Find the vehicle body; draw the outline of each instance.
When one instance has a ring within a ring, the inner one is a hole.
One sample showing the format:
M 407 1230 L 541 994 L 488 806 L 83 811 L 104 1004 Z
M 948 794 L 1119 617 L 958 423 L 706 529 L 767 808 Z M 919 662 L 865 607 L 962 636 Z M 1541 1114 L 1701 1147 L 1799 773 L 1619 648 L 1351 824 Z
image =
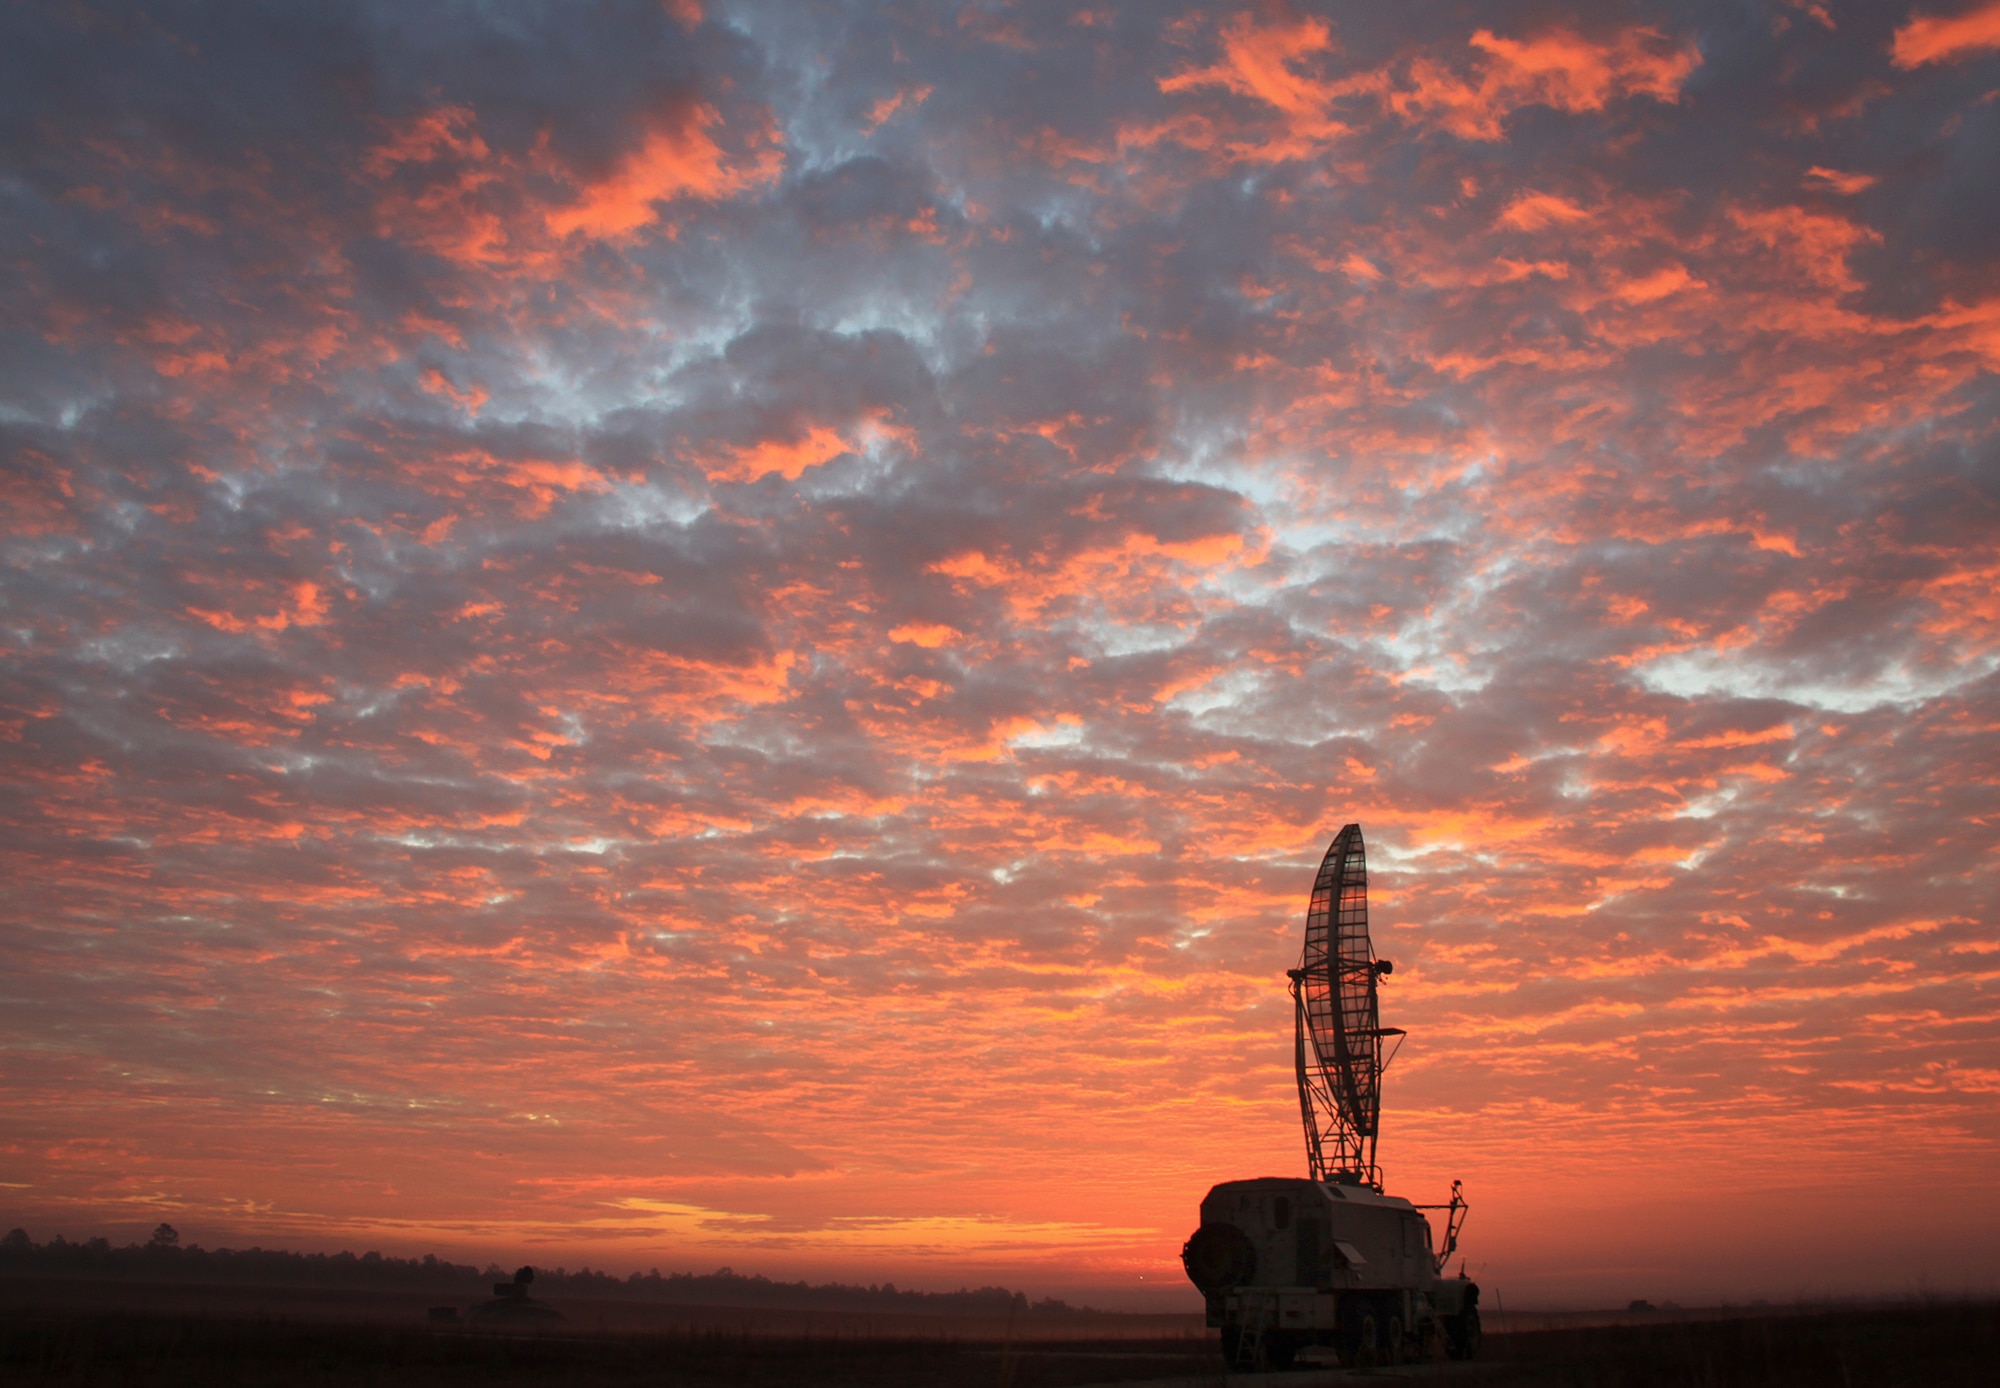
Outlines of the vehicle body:
M 1183 1249 L 1183 1265 L 1206 1299 L 1208 1325 L 1221 1329 L 1225 1357 L 1234 1367 L 1283 1369 L 1307 1346 L 1331 1346 L 1344 1366 L 1433 1358 L 1440 1345 L 1451 1358 L 1469 1358 L 1479 1346 L 1478 1286 L 1464 1276 L 1442 1277 L 1429 1221 L 1418 1206 L 1360 1183 L 1269 1177 L 1214 1185 L 1201 1204 L 1201 1225 Z M 1464 1205 L 1454 1197 L 1452 1226 Z

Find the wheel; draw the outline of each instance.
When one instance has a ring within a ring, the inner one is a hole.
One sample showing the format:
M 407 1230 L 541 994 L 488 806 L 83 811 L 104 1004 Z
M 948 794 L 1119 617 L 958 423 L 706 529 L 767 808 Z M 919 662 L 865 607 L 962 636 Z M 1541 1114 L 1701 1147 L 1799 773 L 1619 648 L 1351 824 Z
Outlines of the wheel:
M 1345 1367 L 1355 1368 L 1372 1366 L 1377 1362 L 1380 1350 L 1380 1333 L 1373 1309 L 1363 1309 L 1356 1314 L 1348 1328 L 1340 1357 Z
M 1453 1360 L 1469 1360 L 1476 1357 L 1482 1338 L 1479 1313 L 1476 1307 L 1466 1307 L 1457 1315 L 1446 1320 L 1447 1354 Z
M 1225 1324 L 1221 1330 L 1221 1346 L 1224 1363 L 1230 1368 L 1235 1368 L 1241 1335 L 1241 1328 L 1234 1324 Z
M 1401 1317 L 1393 1317 L 1389 1318 L 1385 1350 L 1385 1361 L 1392 1365 L 1403 1363 L 1404 1358 L 1404 1335 Z
M 1292 1366 L 1301 1345 L 1293 1335 L 1283 1332 L 1273 1331 L 1266 1333 L 1264 1344 L 1265 1367 L 1274 1371 L 1284 1371 Z

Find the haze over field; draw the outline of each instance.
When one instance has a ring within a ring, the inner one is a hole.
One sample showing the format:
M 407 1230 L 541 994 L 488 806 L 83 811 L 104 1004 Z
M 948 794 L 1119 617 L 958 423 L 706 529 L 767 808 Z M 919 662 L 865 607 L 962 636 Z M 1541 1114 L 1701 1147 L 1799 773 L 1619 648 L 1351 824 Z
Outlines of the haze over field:
M 1386 1022 L 1412 1031 L 1387 1080 L 1381 1157 L 1392 1192 L 1435 1201 L 1466 1180 L 1470 1268 L 1518 1305 L 2000 1286 L 2000 932 L 1994 928 L 2000 725 L 2000 3 L 1186 5 L 669 3 L 611 6 L 10 5 L 0 15 L 0 768 L 1 1224 L 124 1239 L 169 1219 L 190 1240 L 948 1286 L 992 1281 L 1114 1305 L 1192 1305 L 1176 1254 L 1212 1181 L 1303 1171 L 1286 991 L 1317 857 L 1343 822 L 1365 825 Z

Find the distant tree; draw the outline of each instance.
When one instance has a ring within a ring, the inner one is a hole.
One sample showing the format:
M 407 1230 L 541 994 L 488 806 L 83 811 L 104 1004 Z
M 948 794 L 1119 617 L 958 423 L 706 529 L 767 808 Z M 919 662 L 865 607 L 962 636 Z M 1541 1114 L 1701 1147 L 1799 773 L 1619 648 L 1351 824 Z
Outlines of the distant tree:
M 208 1250 L 182 1240 L 172 1225 L 161 1223 L 148 1241 L 115 1248 L 101 1235 L 74 1244 L 58 1234 L 37 1245 L 22 1228 L 0 1236 L 0 1270 L 41 1272 L 61 1276 L 113 1276 L 206 1281 L 220 1284 L 450 1288 L 465 1293 L 503 1283 L 511 1274 L 490 1260 L 485 1269 L 453 1264 L 433 1256 L 399 1258 L 378 1252 L 304 1253 L 262 1248 Z M 1082 1310 L 1052 1298 L 1030 1304 L 1026 1295 L 998 1286 L 935 1292 L 902 1289 L 891 1283 L 872 1285 L 785 1283 L 724 1268 L 710 1274 L 648 1272 L 621 1279 L 599 1270 L 522 1269 L 514 1274 L 524 1294 L 528 1281 L 549 1296 L 636 1296 L 675 1303 L 814 1308 L 876 1308 L 960 1313 L 1059 1312 Z

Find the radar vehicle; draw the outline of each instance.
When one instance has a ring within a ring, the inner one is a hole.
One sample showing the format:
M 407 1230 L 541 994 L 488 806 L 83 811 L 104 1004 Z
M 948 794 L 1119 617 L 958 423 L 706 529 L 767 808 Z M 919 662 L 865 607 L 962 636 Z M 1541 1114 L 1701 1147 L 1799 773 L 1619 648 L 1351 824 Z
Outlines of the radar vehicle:
M 1200 1207 L 1200 1226 L 1183 1246 L 1183 1267 L 1206 1301 L 1208 1326 L 1221 1328 L 1224 1356 L 1236 1369 L 1283 1369 L 1308 1347 L 1329 1347 L 1349 1367 L 1433 1358 L 1441 1348 L 1452 1359 L 1472 1358 L 1480 1343 L 1479 1287 L 1464 1274 L 1445 1275 L 1468 1208 L 1459 1182 L 1453 1182 L 1449 1204 L 1418 1205 L 1385 1193 L 1376 1157 L 1385 1040 L 1400 1046 L 1404 1031 L 1380 1025 L 1377 990 L 1394 965 L 1375 955 L 1368 928 L 1365 849 L 1359 824 L 1342 827 L 1320 865 L 1310 898 L 1301 962 L 1288 973 L 1295 1017 L 1295 1069 L 1307 1151 L 1308 1175 L 1227 1181 L 1211 1188 Z M 1427 1210 L 1443 1213 L 1443 1243 L 1437 1244 Z

